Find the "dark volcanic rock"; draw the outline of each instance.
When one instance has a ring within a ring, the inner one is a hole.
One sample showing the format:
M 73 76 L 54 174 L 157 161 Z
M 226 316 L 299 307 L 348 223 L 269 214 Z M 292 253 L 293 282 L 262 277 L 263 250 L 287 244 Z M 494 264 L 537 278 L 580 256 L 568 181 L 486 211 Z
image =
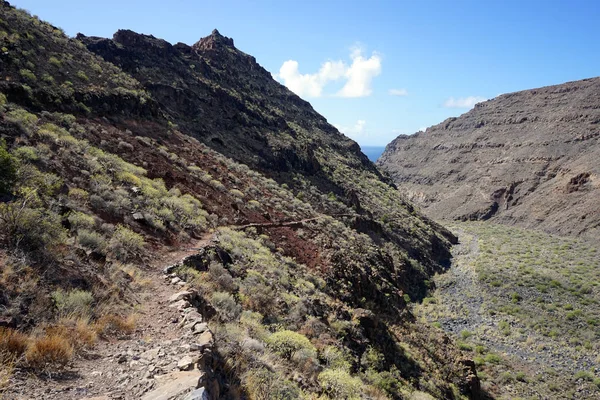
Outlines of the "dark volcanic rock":
M 429 268 L 436 268 L 447 263 L 449 257 L 448 242 L 453 240 L 452 235 L 443 228 L 428 221 L 418 233 L 408 233 L 397 227 L 380 228 L 378 219 L 405 221 L 422 215 L 414 212 L 410 203 L 400 200 L 390 202 L 387 212 L 382 206 L 380 190 L 395 190 L 394 186 L 361 151 L 358 144 L 342 134 L 306 102 L 275 80 L 270 73 L 257 63 L 255 58 L 237 49 L 232 40 L 215 31 L 191 46 L 179 43 L 173 46 L 163 40 L 121 29 L 110 39 L 78 36 L 88 49 L 121 68 L 137 79 L 160 105 L 166 119 L 183 132 L 192 135 L 211 148 L 231 158 L 263 173 L 305 195 L 308 183 L 318 189 L 318 195 L 335 196 L 348 208 L 328 209 L 328 214 L 341 215 L 353 209 L 362 214 L 365 221 L 363 233 L 393 241 Z M 421 246 L 419 237 L 427 237 L 428 248 Z M 401 215 L 393 210 L 403 210 Z M 377 187 L 369 186 L 376 181 Z
M 600 77 L 503 95 L 476 105 L 474 109 L 457 118 L 451 118 L 422 132 L 409 136 L 400 136 L 388 145 L 378 164 L 390 173 L 397 184 L 408 193 L 410 199 L 420 204 L 431 217 L 439 219 L 486 220 L 539 228 L 555 233 L 587 236 L 600 239 L 600 207 L 597 202 L 600 147 Z

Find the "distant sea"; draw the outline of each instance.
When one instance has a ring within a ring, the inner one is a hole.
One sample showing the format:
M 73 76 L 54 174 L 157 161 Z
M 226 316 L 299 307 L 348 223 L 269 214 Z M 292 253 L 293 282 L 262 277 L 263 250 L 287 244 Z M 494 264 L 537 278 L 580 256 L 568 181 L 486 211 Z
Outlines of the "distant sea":
M 362 146 L 361 149 L 364 154 L 373 162 L 375 162 L 381 155 L 384 151 L 385 150 L 385 146 Z

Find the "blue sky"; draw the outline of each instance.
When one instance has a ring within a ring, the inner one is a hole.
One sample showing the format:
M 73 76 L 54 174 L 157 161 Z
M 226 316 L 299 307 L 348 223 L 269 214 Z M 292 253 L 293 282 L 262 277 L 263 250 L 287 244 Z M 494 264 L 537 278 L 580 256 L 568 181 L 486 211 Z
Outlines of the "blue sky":
M 496 97 L 498 94 L 581 79 L 600 75 L 600 0 L 443 1 L 369 1 L 337 0 L 279 1 L 105 0 L 101 1 L 61 0 L 14 0 L 10 2 L 60 27 L 70 35 L 81 32 L 87 35 L 110 37 L 118 29 L 128 29 L 166 39 L 172 43 L 181 42 L 192 44 L 216 28 L 223 34 L 233 38 L 238 49 L 255 56 L 259 63 L 308 101 L 333 124 L 363 145 L 385 145 L 399 134 L 408 134 L 466 112 L 476 100 Z

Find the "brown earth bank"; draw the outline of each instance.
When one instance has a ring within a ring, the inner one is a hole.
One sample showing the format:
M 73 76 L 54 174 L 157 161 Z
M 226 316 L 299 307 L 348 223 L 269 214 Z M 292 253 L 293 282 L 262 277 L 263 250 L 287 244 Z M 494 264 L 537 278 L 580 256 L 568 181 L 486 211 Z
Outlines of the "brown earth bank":
M 598 181 L 599 167 L 597 161 L 600 155 L 600 105 L 599 101 L 600 77 L 502 95 L 476 105 L 473 110 L 410 136 L 401 135 L 390 143 L 377 164 L 390 174 L 396 184 L 407 193 L 408 198 L 420 205 L 426 214 L 435 219 L 472 220 L 486 220 L 529 228 L 536 228 L 563 235 L 580 235 L 600 241 L 600 207 L 596 199 L 600 193 Z

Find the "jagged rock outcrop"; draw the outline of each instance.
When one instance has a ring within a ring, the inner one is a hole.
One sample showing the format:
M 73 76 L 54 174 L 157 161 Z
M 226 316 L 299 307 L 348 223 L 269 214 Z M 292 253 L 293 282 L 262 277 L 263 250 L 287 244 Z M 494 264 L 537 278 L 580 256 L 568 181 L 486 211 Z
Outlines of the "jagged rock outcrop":
M 597 160 L 600 156 L 600 77 L 530 90 L 501 95 L 493 99 L 476 105 L 474 109 L 456 118 L 451 118 L 422 132 L 409 136 L 400 136 L 390 143 L 377 164 L 389 172 L 399 187 L 407 193 L 410 199 L 420 204 L 429 216 L 438 219 L 487 220 L 529 227 L 537 227 L 553 233 L 588 236 L 600 240 L 600 208 L 596 200 L 600 194 L 598 179 L 600 171 Z

